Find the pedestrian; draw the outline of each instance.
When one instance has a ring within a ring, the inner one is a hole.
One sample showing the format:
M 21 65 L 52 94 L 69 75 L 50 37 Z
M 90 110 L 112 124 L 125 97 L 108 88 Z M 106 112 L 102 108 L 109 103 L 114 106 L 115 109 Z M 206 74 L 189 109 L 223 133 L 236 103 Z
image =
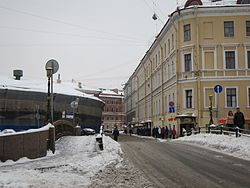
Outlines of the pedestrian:
M 161 129 L 161 138 L 164 139 L 165 135 L 165 129 L 164 125 Z
M 129 127 L 129 134 L 131 137 L 132 133 L 132 127 Z
M 238 106 L 236 109 L 236 113 L 234 115 L 234 126 L 239 127 L 237 128 L 244 129 L 245 120 L 244 115 L 240 110 L 240 109 Z M 239 131 L 242 132 L 241 130 Z
M 168 133 L 170 140 L 172 137 L 172 130 L 171 125 L 169 125 L 169 129 Z
M 161 136 L 161 127 L 159 127 L 158 130 L 158 138 L 162 137 Z
M 234 115 L 232 111 L 230 110 L 228 113 L 226 123 L 227 128 L 228 126 L 229 131 L 233 131 L 234 123 Z
M 117 141 L 118 141 L 119 132 L 117 128 L 117 126 L 115 126 L 115 129 L 113 131 L 114 140 Z
M 169 130 L 167 125 L 166 124 L 165 131 L 165 136 L 167 140 L 168 138 L 169 135 L 167 134 L 169 134 Z
M 176 137 L 176 133 L 177 135 L 176 129 L 174 124 L 173 126 L 172 133 L 173 136 L 172 136 L 174 140 Z

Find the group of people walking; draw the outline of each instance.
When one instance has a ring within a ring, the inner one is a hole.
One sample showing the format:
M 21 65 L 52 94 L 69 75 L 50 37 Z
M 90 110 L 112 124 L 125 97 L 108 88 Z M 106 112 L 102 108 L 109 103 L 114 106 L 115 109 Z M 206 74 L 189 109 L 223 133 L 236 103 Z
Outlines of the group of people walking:
M 167 138 L 173 139 L 171 138 L 175 139 L 176 137 L 176 132 L 177 134 L 176 129 L 174 124 L 172 129 L 171 124 L 168 128 L 168 126 L 162 127 L 154 127 L 152 130 L 152 136 L 156 138 L 169 139 Z

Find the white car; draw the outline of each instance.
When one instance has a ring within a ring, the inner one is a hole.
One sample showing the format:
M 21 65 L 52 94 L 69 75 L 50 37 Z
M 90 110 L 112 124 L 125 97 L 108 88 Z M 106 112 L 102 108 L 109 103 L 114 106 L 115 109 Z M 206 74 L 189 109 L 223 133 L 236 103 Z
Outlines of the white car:
M 1 132 L 0 133 L 2 134 L 11 133 L 15 133 L 16 131 L 12 129 L 5 129 Z

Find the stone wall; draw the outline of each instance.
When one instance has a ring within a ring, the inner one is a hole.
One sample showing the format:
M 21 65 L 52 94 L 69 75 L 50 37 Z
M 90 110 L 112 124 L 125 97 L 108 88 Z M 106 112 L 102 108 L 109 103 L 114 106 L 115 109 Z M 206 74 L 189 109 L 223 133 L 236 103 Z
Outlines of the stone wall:
M 53 154 L 55 150 L 55 130 L 54 126 L 47 125 L 47 126 L 40 128 L 40 129 L 21 132 L 16 133 L 4 134 L 0 135 L 0 160 L 3 162 L 7 160 L 11 160 L 15 161 L 23 157 L 28 157 L 26 158 L 32 159 L 46 156 L 47 152 L 48 149 L 52 150 Z

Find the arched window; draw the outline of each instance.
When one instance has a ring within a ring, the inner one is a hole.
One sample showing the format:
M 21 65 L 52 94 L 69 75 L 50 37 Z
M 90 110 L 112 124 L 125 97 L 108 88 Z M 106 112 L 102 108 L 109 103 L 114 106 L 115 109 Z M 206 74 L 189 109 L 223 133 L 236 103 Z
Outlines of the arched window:
M 201 0 L 188 0 L 185 4 L 184 8 L 185 6 L 185 8 L 191 6 L 198 5 L 202 5 L 202 4 Z

